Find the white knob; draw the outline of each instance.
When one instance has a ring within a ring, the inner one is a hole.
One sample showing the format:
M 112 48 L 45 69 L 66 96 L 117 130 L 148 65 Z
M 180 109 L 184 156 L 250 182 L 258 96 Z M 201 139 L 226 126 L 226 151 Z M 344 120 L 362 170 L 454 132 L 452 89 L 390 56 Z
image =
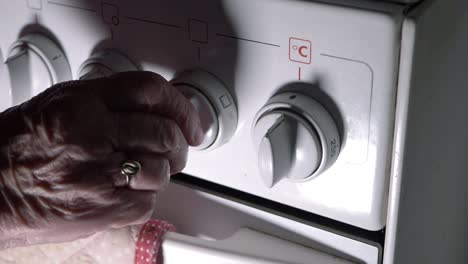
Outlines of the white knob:
M 266 132 L 260 140 L 258 155 L 260 171 L 264 182 L 268 187 L 271 187 L 283 178 L 302 179 L 314 173 L 318 168 L 322 159 L 322 154 L 321 145 L 318 137 L 313 128 L 304 120 L 298 116 L 291 113 L 280 111 L 273 111 L 263 116 L 257 125 L 256 133 L 263 133 L 265 127 L 268 127 Z M 273 121 L 273 125 L 269 126 Z
M 176 87 L 188 98 L 193 105 L 197 111 L 200 117 L 201 121 L 201 125 L 205 136 L 202 144 L 197 147 L 197 149 L 205 149 L 211 146 L 215 142 L 218 135 L 219 129 L 219 124 L 218 119 L 215 108 L 212 105 L 208 98 L 197 89 L 186 85 L 177 85 Z
M 332 117 L 323 106 L 313 99 L 304 95 L 295 93 L 283 93 L 272 97 L 256 116 L 253 128 L 253 135 L 254 143 L 258 150 L 258 164 L 261 176 L 266 186 L 270 188 L 284 178 L 294 181 L 302 181 L 314 178 L 331 166 L 337 159 L 340 146 L 340 140 L 337 127 Z
M 66 81 L 72 79 L 71 71 L 67 60 L 63 52 L 58 45 L 46 37 L 39 34 L 31 34 L 23 37 L 14 43 L 10 49 L 8 58 L 6 62 L 10 77 L 11 96 L 11 100 L 14 105 L 19 104 L 38 94 L 56 83 Z
M 212 74 L 202 70 L 186 71 L 170 82 L 176 87 L 192 102 L 199 114 L 202 127 L 205 133 L 204 139 L 201 145 L 195 148 L 198 150 L 212 150 L 226 143 L 234 134 L 237 127 L 238 118 L 237 107 L 233 98 L 223 82 Z
M 83 80 L 88 79 L 92 79 L 109 76 L 116 73 L 120 72 L 129 71 L 135 71 L 139 68 L 126 56 L 122 53 L 116 50 L 109 49 L 107 50 L 101 51 L 94 54 L 81 65 L 79 72 L 79 79 Z

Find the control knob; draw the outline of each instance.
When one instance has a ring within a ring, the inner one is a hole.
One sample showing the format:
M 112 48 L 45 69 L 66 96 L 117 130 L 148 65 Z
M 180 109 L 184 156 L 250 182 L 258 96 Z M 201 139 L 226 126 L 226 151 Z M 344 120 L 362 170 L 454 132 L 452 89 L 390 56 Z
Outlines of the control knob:
M 64 53 L 56 43 L 43 35 L 34 33 L 22 37 L 13 44 L 9 51 L 6 63 L 10 78 L 11 96 L 11 102 L 16 105 L 28 100 L 56 83 L 71 80 L 72 76 L 69 64 Z
M 122 53 L 116 50 L 112 49 L 102 50 L 91 55 L 91 57 L 84 62 L 80 68 L 79 73 L 79 79 L 83 80 L 99 78 L 106 77 L 119 72 L 132 71 L 138 70 L 138 67 L 126 56 Z
M 171 81 L 172 85 L 178 89 L 183 95 L 189 99 L 199 114 L 201 121 L 201 125 L 205 136 L 202 144 L 194 149 L 199 150 L 203 150 L 214 149 L 226 143 L 233 135 L 237 127 L 238 116 L 235 102 L 229 91 L 224 83 L 214 75 L 203 70 L 193 70 L 184 72 Z M 95 54 L 82 65 L 80 72 L 80 79 L 90 79 L 108 76 L 118 72 L 139 70 L 133 62 L 120 52 L 113 50 L 106 50 Z
M 212 74 L 203 70 L 192 70 L 183 73 L 170 82 L 183 93 L 191 102 L 199 113 L 201 121 L 201 125 L 205 135 L 205 137 L 201 145 L 195 148 L 198 150 L 212 150 L 222 145 L 231 139 L 235 132 L 237 127 L 238 117 L 237 106 L 231 94 L 224 83 L 218 78 Z
M 321 104 L 311 97 L 301 94 L 289 92 L 274 95 L 255 117 L 253 128 L 253 140 L 258 152 L 258 166 L 263 180 L 267 187 L 271 188 L 282 179 L 286 178 L 293 181 L 304 181 L 317 177 L 334 163 L 339 155 L 340 147 L 340 139 L 337 126 L 331 115 Z

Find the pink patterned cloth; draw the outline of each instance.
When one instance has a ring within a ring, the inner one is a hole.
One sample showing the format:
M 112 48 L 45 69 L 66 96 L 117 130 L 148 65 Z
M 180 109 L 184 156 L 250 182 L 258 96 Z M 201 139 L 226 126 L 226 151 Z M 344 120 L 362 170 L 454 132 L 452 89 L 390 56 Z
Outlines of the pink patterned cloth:
M 143 225 L 140 231 L 137 243 L 136 243 L 134 264 L 163 264 L 161 250 L 162 239 L 165 233 L 169 231 L 175 231 L 175 227 L 171 224 L 167 222 L 159 220 L 150 220 Z

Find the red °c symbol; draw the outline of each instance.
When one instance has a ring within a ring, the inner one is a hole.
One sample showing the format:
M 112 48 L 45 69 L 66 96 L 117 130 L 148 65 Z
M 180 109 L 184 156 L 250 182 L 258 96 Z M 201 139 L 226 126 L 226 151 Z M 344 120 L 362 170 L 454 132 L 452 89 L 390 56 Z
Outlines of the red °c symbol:
M 307 50 L 310 48 L 306 46 L 302 46 L 300 47 L 299 47 L 298 51 L 300 55 L 301 56 L 305 58 L 309 57 L 308 56 L 308 54 L 303 52 L 305 51 L 303 50 Z
M 290 61 L 306 64 L 310 64 L 311 63 L 312 49 L 312 45 L 311 41 L 304 39 L 295 38 L 291 37 L 289 40 L 289 57 Z
M 308 57 L 308 53 L 309 47 L 307 46 L 299 46 L 295 45 L 291 48 L 293 48 L 293 50 L 297 50 L 300 56 L 306 58 Z

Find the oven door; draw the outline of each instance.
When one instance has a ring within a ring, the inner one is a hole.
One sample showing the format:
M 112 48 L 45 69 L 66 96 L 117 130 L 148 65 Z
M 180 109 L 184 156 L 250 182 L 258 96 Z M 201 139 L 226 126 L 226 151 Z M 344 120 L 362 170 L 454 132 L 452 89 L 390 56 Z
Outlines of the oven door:
M 242 193 L 237 197 L 233 197 L 228 194 L 210 190 L 204 187 L 197 186 L 191 182 L 177 179 L 177 183 L 171 183 L 165 191 L 160 194 L 156 211 L 154 217 L 174 223 L 178 233 L 168 233 L 165 237 L 162 247 L 165 264 L 185 263 L 189 261 L 193 263 L 320 263 L 328 264 L 343 263 L 380 263 L 381 247 L 376 243 L 360 238 L 353 237 L 338 230 L 334 229 L 315 226 L 303 219 L 295 218 L 276 210 L 269 210 L 242 200 Z

